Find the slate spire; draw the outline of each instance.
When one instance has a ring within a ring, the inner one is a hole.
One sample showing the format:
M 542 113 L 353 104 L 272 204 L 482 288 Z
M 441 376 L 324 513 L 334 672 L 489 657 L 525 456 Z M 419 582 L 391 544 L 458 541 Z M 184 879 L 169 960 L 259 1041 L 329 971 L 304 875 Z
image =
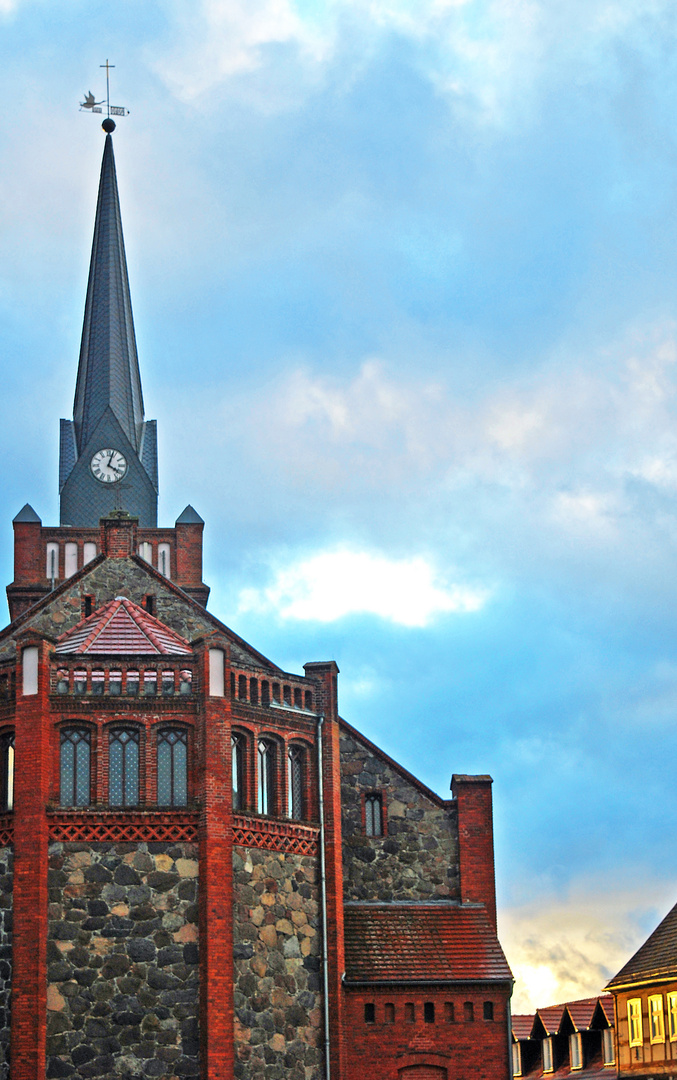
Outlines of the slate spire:
M 79 452 L 87 444 L 107 406 L 111 408 L 132 445 L 139 452 L 144 413 L 121 218 L 112 137 L 107 133 L 101 169 L 74 408 L 75 433 Z
M 157 520 L 157 438 L 155 421 L 145 421 L 142 391 L 133 320 L 112 139 L 113 121 L 106 119 L 103 124 L 106 135 L 99 186 L 74 405 L 73 420 L 61 420 L 60 475 L 61 524 L 76 526 L 94 526 L 114 509 L 123 509 L 138 517 L 142 526 L 155 527 Z M 111 463 L 116 462 L 117 474 L 111 473 Z

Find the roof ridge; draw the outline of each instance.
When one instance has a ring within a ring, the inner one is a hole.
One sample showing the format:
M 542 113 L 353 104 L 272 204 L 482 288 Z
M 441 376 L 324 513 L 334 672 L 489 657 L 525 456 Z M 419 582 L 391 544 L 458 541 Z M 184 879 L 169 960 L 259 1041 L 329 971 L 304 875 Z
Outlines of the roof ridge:
M 155 634 L 152 634 L 150 629 L 144 625 L 146 615 L 151 615 L 132 601 L 125 597 L 120 601 L 125 610 L 136 626 L 150 644 L 156 649 L 159 654 L 163 653 Z M 143 621 L 139 619 L 136 613 L 137 611 L 141 612 L 144 617 Z

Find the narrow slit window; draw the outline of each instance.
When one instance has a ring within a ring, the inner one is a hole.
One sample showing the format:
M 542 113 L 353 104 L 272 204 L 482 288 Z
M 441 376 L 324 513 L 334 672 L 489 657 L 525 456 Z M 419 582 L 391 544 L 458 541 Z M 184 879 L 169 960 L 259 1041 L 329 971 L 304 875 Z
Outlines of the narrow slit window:
M 175 689 L 175 679 L 173 670 L 164 670 L 162 673 L 162 696 L 173 696 Z
M 372 1002 L 368 1002 L 364 1004 L 364 1021 L 371 1024 L 375 1023 L 375 1004 Z
M 493 1021 L 494 1017 L 494 1006 L 492 1001 L 484 1001 L 483 1006 L 483 1019 L 486 1021 Z
M 269 740 L 263 739 L 258 742 L 258 802 L 257 806 L 259 814 L 270 815 L 274 810 L 274 766 L 275 752 L 273 744 Z
M 258 704 L 259 698 L 259 687 L 258 680 L 254 678 L 250 678 L 250 692 L 249 699 L 252 704 Z
M 70 728 L 62 731 L 60 753 L 60 801 L 62 806 L 90 806 L 90 735 L 88 729 Z
M 312 691 L 305 691 L 305 709 L 308 711 L 312 711 L 313 707 Z
M 122 671 L 119 669 L 111 669 L 109 673 L 109 678 L 108 691 L 111 696 L 120 696 L 122 691 Z
M 101 669 L 92 670 L 91 677 L 91 690 L 93 695 L 98 696 L 102 696 L 104 692 L 105 678 L 105 672 Z
M 238 699 L 246 701 L 247 699 L 247 679 L 245 675 L 240 675 L 238 679 Z
M 165 729 L 158 734 L 157 760 L 158 778 L 158 804 L 162 806 L 187 806 L 187 735 L 185 731 L 174 729 Z
M 136 730 L 123 729 L 111 732 L 109 744 L 109 803 L 113 806 L 136 806 L 139 802 L 139 734 Z
M 279 705 L 281 701 L 280 692 L 280 684 L 274 681 L 272 685 L 272 689 L 273 701 Z
M 3 734 L 0 740 L 0 766 L 1 770 L 0 781 L 0 809 L 4 811 L 12 811 L 14 794 L 14 763 L 15 759 L 14 738 L 14 732 Z
M 64 557 L 64 574 L 65 578 L 69 578 L 77 572 L 78 566 L 78 546 L 76 542 L 68 542 L 65 544 Z
M 87 671 L 84 669 L 78 669 L 74 671 L 73 688 L 75 694 L 85 694 L 87 689 Z
M 291 706 L 292 702 L 291 693 L 291 687 L 288 685 L 283 685 L 283 701 L 286 706 Z
M 129 696 L 138 696 L 139 692 L 140 678 L 139 671 L 135 669 L 128 669 L 126 677 L 126 691 Z
M 304 787 L 305 755 L 303 749 L 298 746 L 291 746 L 288 753 L 288 816 L 294 820 L 302 820 L 304 816 Z
M 179 689 L 181 694 L 186 696 L 192 694 L 192 672 L 189 670 L 182 670 L 180 673 L 180 684 Z
M 232 735 L 231 742 L 232 766 L 232 800 L 233 810 L 240 813 L 244 808 L 244 792 L 243 788 L 244 780 L 244 741 L 242 735 Z
M 300 688 L 294 688 L 294 707 L 298 709 L 303 709 L 302 691 Z
M 261 683 L 261 704 L 266 707 L 270 705 L 270 685 L 268 681 L 264 680 Z
M 424 1002 L 424 1023 L 435 1023 L 435 1006 L 433 1002 Z
M 171 577 L 170 568 L 170 553 L 171 551 L 170 544 L 166 543 L 160 543 L 158 546 L 158 570 L 164 577 L 169 578 Z
M 46 577 L 53 581 L 58 580 L 59 576 L 59 543 L 51 542 L 46 544 Z
M 365 796 L 365 831 L 367 836 L 372 837 L 378 837 L 383 835 L 383 816 L 382 797 L 380 793 L 371 793 Z

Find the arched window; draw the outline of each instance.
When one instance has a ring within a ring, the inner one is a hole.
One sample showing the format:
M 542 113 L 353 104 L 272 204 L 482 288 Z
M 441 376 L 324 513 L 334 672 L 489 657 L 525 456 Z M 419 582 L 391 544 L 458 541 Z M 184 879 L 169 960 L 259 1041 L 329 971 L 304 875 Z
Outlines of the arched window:
M 383 814 L 382 797 L 380 793 L 372 793 L 365 796 L 365 831 L 367 836 L 376 837 L 383 835 Z
M 160 543 L 158 546 L 158 569 L 163 576 L 170 578 L 170 544 L 166 543 Z
M 158 739 L 157 765 L 158 771 L 157 780 L 158 804 L 165 806 L 186 806 L 188 801 L 187 784 L 187 732 L 175 729 L 166 729 L 159 732 Z
M 109 804 L 115 806 L 137 806 L 139 801 L 139 735 L 137 731 L 128 729 L 118 729 L 110 733 L 109 750 Z
M 234 811 L 244 811 L 244 754 L 245 748 L 243 736 L 235 733 L 231 738 L 232 768 L 232 805 Z
M 88 806 L 91 800 L 90 789 L 90 734 L 88 730 L 77 728 L 62 729 L 60 756 L 60 801 L 62 806 Z
M 247 680 L 246 676 L 241 674 L 238 678 L 238 699 L 247 701 Z
M 272 742 L 262 738 L 258 744 L 258 764 L 259 768 L 258 787 L 258 802 L 257 807 L 260 814 L 271 815 L 274 811 L 274 780 L 275 748 Z
M 288 754 L 288 781 L 287 785 L 288 793 L 288 816 L 294 820 L 302 820 L 304 816 L 304 806 L 305 754 L 302 748 L 298 746 L 290 746 Z
M 14 767 L 14 732 L 9 732 L 4 734 L 0 740 L 0 811 L 13 811 Z

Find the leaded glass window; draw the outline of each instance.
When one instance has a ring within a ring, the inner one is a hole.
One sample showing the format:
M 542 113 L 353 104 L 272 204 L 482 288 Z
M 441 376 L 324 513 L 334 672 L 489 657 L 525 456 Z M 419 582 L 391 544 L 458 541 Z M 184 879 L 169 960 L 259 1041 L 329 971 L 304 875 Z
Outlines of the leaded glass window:
M 158 771 L 158 804 L 165 806 L 185 806 L 188 800 L 187 785 L 187 732 L 177 729 L 166 729 L 159 732 L 158 739 L 157 765 Z
M 303 749 L 298 746 L 291 746 L 288 753 L 288 816 L 294 820 L 301 820 L 304 816 L 304 775 L 305 755 Z
M 14 732 L 3 734 L 0 740 L 0 810 L 9 811 L 13 810 L 14 782 Z
M 232 777 L 232 803 L 234 811 L 242 811 L 244 808 L 244 740 L 241 735 L 235 734 L 231 737 Z
M 268 815 L 274 813 L 274 762 L 275 752 L 274 745 L 269 740 L 263 739 L 258 742 L 258 803 L 257 807 L 259 813 Z
M 383 817 L 382 796 L 378 793 L 373 793 L 365 796 L 365 829 L 366 835 L 374 837 L 383 835 Z
M 110 732 L 109 751 L 109 803 L 113 806 L 137 806 L 139 801 L 139 735 L 137 731 L 128 729 L 121 729 Z
M 91 800 L 90 791 L 90 734 L 88 730 L 77 728 L 63 729 L 61 736 L 60 761 L 60 801 L 62 806 L 88 806 Z

